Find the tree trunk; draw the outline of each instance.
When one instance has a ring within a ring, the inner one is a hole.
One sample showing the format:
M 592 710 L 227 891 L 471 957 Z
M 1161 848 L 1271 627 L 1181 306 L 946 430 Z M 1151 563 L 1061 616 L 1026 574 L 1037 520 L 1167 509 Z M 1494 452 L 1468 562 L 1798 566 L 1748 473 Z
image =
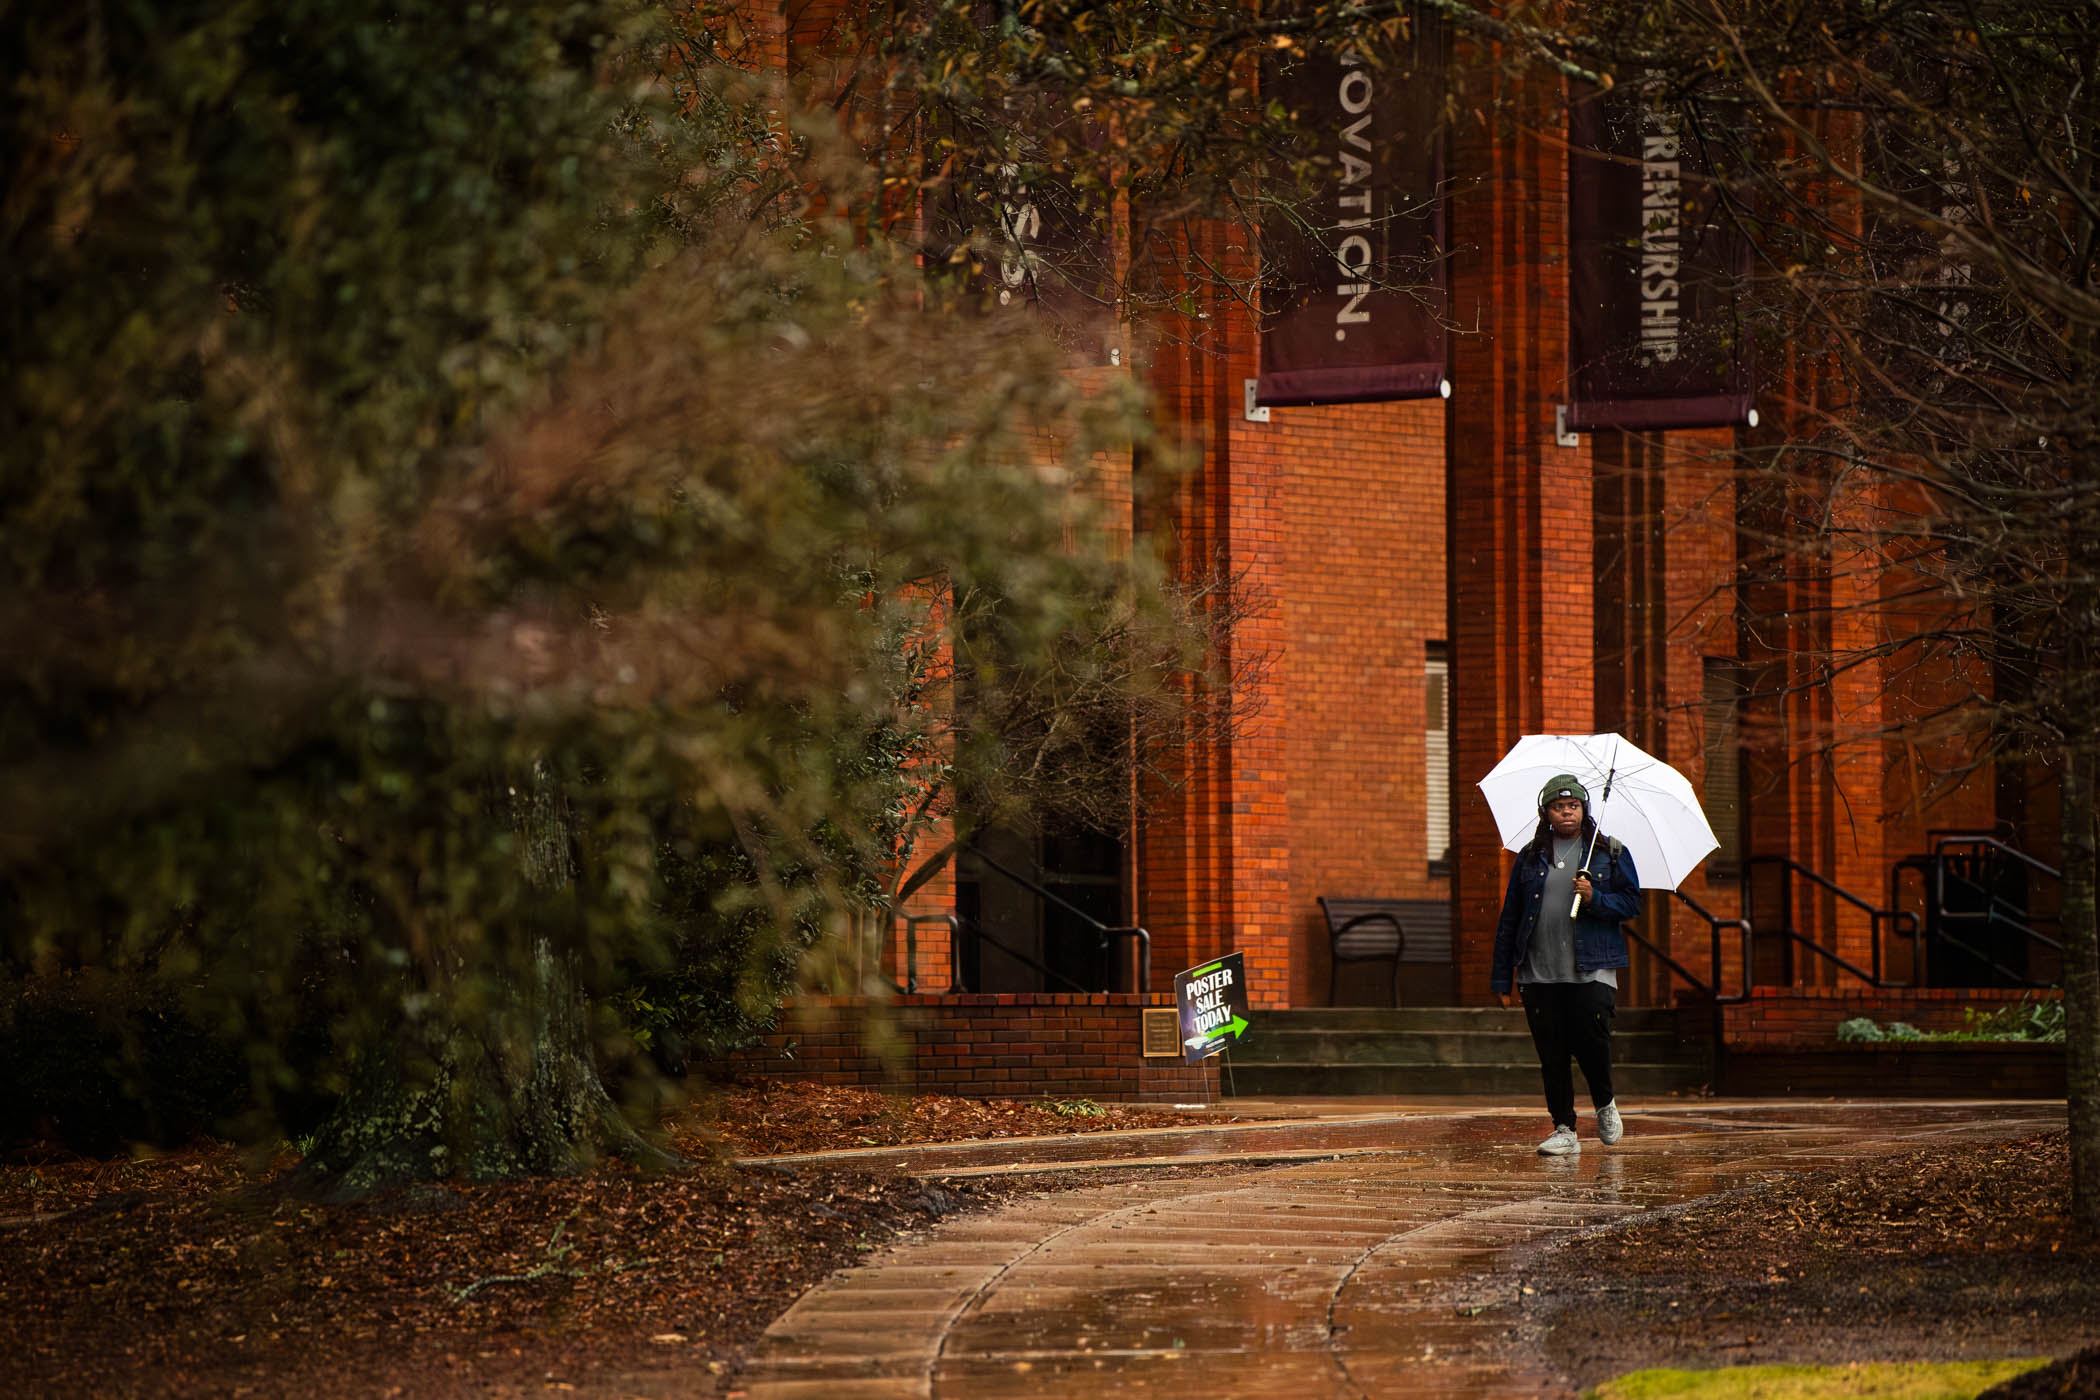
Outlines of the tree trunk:
M 439 989 L 426 999 L 431 1014 L 407 1017 L 395 1036 L 373 1047 L 358 1063 L 349 1093 L 320 1129 L 299 1171 L 305 1188 L 327 1198 L 350 1198 L 404 1183 L 456 1177 L 476 1181 L 577 1173 L 610 1156 L 657 1170 L 684 1164 L 682 1159 L 645 1141 L 612 1102 L 594 1066 L 586 998 L 543 928 L 530 932 L 531 957 L 521 976 L 502 976 L 480 969 L 486 984 L 502 988 L 501 1004 L 476 1012 L 469 997 Z M 523 840 L 524 879 L 553 903 L 573 879 L 566 810 L 544 767 L 507 790 L 513 826 Z
M 2073 1217 L 2085 1232 L 2100 1237 L 2100 908 L 2096 902 L 2095 769 L 2096 753 L 2087 743 L 2075 742 L 2066 748 L 2062 796 L 2064 881 L 2062 915 L 2068 1109 Z
M 495 1016 L 485 1028 L 425 1022 L 368 1055 L 358 1066 L 351 1091 L 318 1132 L 300 1172 L 307 1188 L 328 1198 L 349 1198 L 409 1182 L 451 1178 L 484 1181 L 524 1176 L 573 1174 L 609 1157 L 663 1169 L 682 1160 L 644 1140 L 614 1105 L 593 1065 L 583 999 L 543 946 L 530 1026 L 509 1015 Z

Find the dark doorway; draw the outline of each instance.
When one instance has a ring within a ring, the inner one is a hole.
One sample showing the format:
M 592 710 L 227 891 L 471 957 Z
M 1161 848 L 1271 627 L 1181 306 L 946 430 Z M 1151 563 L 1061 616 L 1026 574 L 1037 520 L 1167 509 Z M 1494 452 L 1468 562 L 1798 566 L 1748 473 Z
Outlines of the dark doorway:
M 1121 838 L 1098 832 L 1046 833 L 997 828 L 982 832 L 958 859 L 956 909 L 968 926 L 982 934 L 981 940 L 967 940 L 962 970 L 965 985 L 984 992 L 1052 992 L 1128 990 L 1127 944 L 1105 946 L 1098 926 L 1118 927 L 1126 923 L 1125 854 Z

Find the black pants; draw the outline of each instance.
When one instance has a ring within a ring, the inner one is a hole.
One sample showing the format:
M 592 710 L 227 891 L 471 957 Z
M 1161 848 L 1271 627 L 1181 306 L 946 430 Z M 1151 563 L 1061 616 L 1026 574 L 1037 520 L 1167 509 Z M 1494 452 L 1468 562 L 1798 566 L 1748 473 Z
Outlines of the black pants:
M 1519 988 L 1529 1028 L 1540 1063 L 1546 1101 L 1555 1126 L 1576 1126 L 1571 1057 L 1581 1066 L 1595 1108 L 1613 1102 L 1610 1033 L 1615 1011 L 1615 989 L 1602 982 L 1577 983 L 1527 983 Z

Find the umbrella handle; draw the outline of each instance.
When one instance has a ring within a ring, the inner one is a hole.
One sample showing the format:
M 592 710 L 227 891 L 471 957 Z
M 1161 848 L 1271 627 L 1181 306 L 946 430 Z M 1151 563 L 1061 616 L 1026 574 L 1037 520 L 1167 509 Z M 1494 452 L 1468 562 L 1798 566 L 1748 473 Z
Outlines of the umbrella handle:
M 1589 872 L 1589 863 L 1594 854 L 1597 838 L 1600 833 L 1600 829 L 1592 825 L 1588 850 L 1584 855 L 1582 868 L 1577 872 L 1578 876 L 1586 876 Z M 1579 893 L 1574 896 L 1569 917 L 1572 919 L 1578 915 L 1582 902 L 1582 897 Z M 1608 796 L 1610 781 L 1608 776 L 1605 794 Z

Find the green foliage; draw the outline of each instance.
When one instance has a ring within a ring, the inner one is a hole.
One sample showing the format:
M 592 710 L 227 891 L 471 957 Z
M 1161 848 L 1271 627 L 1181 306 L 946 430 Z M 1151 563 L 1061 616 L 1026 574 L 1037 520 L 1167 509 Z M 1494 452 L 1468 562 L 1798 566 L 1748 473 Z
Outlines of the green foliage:
M 1923 1032 L 1905 1022 L 1891 1022 L 1885 1028 L 1867 1016 L 1847 1019 L 1838 1026 L 1836 1034 L 1840 1042 L 1916 1041 L 1928 1038 Z
M 1050 1101 L 1049 1107 L 1060 1116 L 1076 1118 L 1096 1118 L 1106 1116 L 1106 1109 L 1092 1099 L 1083 1099 L 1057 1100 Z
M 240 1046 L 209 1034 L 186 1014 L 174 990 L 142 976 L 115 976 L 93 971 L 36 980 L 7 998 L 0 1024 L 0 1061 L 9 1068 L 0 1092 L 0 1143 L 40 1138 L 84 1154 L 103 1154 L 133 1142 L 175 1147 L 202 1133 L 224 1130 L 250 1104 L 249 1079 Z
M 194 1022 L 241 1051 L 257 1099 L 342 1091 L 360 1053 L 438 1085 L 460 1066 L 522 1084 L 538 1076 L 563 984 L 624 996 L 633 1029 L 726 1045 L 760 1025 L 782 986 L 882 892 L 881 867 L 912 809 L 905 773 L 931 742 L 904 655 L 941 649 L 948 591 L 1003 597 L 1011 654 L 1027 664 L 1090 598 L 1156 599 L 1149 563 L 1115 556 L 1069 488 L 1093 453 L 1137 431 L 1134 394 L 1083 395 L 1021 322 L 963 318 L 923 292 L 909 254 L 779 203 L 782 154 L 829 207 L 851 207 L 861 190 L 831 186 L 821 141 L 773 95 L 676 63 L 645 6 L 602 0 L 481 7 L 389 0 L 114 7 L 41 1 L 0 12 L 0 47 L 20 57 L 5 123 L 18 163 L 3 209 L 0 418 L 0 903 L 11 963 L 50 975 L 91 967 L 180 987 Z M 302 1039 L 328 1047 L 322 1070 L 286 1050 Z
M 667 1070 L 681 1073 L 692 1063 L 718 1059 L 754 1041 L 777 1023 L 777 1001 L 793 987 L 804 954 L 823 933 L 812 907 L 780 937 L 767 909 L 751 897 L 757 883 L 749 860 L 732 844 L 697 850 L 668 845 L 658 852 L 658 873 L 664 890 L 657 911 L 663 922 L 658 961 L 628 969 L 608 999 L 628 1036 Z M 812 894 L 808 881 L 791 878 Z
M 1892 1022 L 1884 1027 L 1868 1017 L 1856 1017 L 1840 1023 L 1835 1034 L 1843 1043 L 1871 1043 L 1891 1041 L 1919 1041 L 1941 1043 L 1991 1041 L 2063 1042 L 2065 1034 L 2066 1012 L 2062 1000 L 2032 1001 L 2024 1000 L 1989 1012 L 1979 1012 L 1975 1007 L 1964 1007 L 1964 1027 L 1961 1031 L 1925 1032 L 1905 1022 Z
M 1964 1007 L 1964 1038 L 2062 1043 L 2066 1039 L 2067 1009 L 2064 1000 L 2026 1000 L 1988 1012 L 1980 1012 L 1974 1007 Z

